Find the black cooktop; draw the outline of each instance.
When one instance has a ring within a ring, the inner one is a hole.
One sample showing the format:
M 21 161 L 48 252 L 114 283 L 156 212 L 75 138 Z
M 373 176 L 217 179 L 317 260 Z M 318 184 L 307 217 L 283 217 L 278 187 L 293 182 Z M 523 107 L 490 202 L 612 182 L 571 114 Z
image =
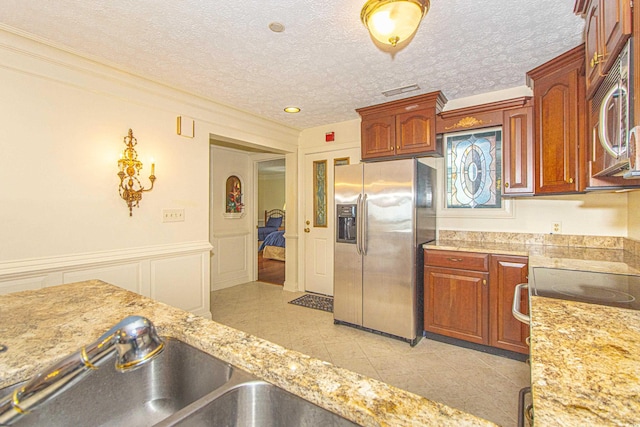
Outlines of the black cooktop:
M 530 282 L 530 291 L 532 295 L 617 307 L 640 310 L 640 275 L 634 275 L 581 271 L 553 268 L 533 267 L 533 279 Z

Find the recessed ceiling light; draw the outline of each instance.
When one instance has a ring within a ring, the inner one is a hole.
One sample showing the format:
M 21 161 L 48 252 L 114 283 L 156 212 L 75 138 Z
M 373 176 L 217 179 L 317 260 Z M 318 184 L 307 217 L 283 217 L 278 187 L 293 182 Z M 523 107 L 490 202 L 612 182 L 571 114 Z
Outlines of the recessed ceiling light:
M 268 25 L 268 26 L 271 31 L 278 33 L 283 32 L 285 29 L 284 25 L 278 22 L 273 22 Z
M 288 113 L 296 113 L 300 112 L 300 108 L 298 107 L 288 107 L 284 108 L 284 111 Z

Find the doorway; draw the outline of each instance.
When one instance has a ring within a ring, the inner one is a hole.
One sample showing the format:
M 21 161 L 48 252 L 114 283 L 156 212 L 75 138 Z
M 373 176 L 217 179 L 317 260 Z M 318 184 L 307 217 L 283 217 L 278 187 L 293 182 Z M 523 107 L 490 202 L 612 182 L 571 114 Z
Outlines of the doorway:
M 312 153 L 306 154 L 304 160 L 304 186 L 305 190 L 302 196 L 304 200 L 304 235 L 303 239 L 304 247 L 304 276 L 305 291 L 315 293 L 333 296 L 333 283 L 334 239 L 335 234 L 334 221 L 334 169 L 337 165 L 358 163 L 360 158 L 360 148 L 352 148 L 328 152 Z
M 258 281 L 284 286 L 285 278 L 285 243 L 284 234 L 285 230 L 286 208 L 285 158 L 256 161 L 257 179 L 257 225 L 258 229 L 257 274 Z

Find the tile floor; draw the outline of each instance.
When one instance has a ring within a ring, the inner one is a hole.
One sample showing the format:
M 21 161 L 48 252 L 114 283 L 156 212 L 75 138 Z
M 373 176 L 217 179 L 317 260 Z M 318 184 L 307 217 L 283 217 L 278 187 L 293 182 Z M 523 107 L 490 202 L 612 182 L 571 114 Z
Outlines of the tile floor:
M 290 348 L 407 390 L 432 400 L 441 402 L 489 420 L 506 427 L 517 426 L 517 403 L 518 391 L 530 383 L 529 368 L 526 363 L 425 339 L 412 348 L 407 343 L 375 334 L 340 325 L 333 325 L 333 314 L 287 303 L 304 293 L 284 291 L 281 286 L 256 282 L 251 282 L 211 293 L 211 309 L 213 320 Z

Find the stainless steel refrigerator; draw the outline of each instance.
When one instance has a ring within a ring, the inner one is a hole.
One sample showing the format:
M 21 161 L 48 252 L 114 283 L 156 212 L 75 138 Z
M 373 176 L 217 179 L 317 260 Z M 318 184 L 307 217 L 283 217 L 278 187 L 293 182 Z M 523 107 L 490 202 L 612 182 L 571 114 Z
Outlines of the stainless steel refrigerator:
M 423 325 L 423 253 L 421 244 L 435 240 L 436 224 L 436 211 L 435 196 L 436 172 L 417 158 L 390 161 L 337 166 L 335 170 L 335 199 L 336 229 L 334 271 L 334 322 L 354 326 L 395 336 L 415 345 L 422 335 Z

